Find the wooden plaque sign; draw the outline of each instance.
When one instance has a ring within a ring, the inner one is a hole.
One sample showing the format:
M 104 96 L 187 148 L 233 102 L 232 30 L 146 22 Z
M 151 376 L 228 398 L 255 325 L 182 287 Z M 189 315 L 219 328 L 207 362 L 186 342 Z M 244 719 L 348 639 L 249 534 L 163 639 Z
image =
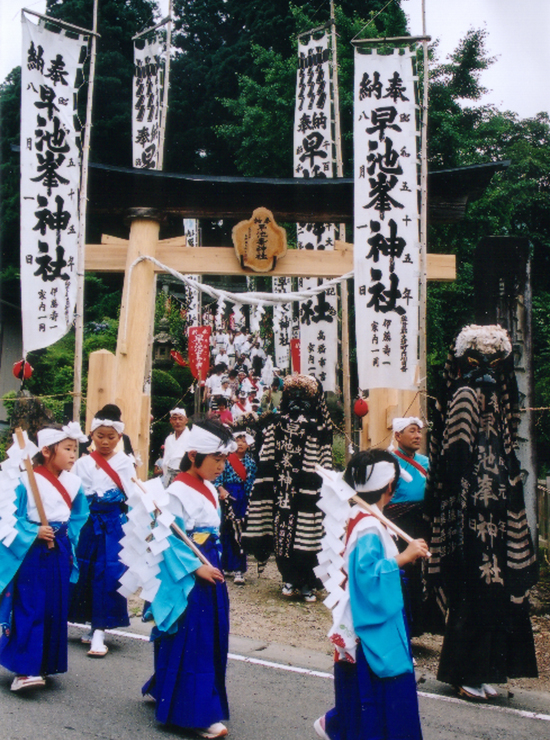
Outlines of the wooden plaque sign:
M 263 207 L 254 210 L 251 219 L 239 222 L 232 230 L 232 237 L 235 250 L 243 268 L 249 268 L 257 272 L 269 272 L 275 268 L 277 261 L 287 253 L 286 230 L 277 225 L 271 211 Z

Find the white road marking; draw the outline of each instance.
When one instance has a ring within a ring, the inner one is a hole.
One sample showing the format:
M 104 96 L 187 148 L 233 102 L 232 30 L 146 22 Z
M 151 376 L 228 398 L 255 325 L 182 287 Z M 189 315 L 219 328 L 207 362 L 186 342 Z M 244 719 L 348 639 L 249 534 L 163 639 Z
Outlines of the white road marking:
M 550 722 L 550 715 L 534 712 L 480 703 L 476 704 L 458 698 L 418 691 L 418 696 L 421 697 L 444 702 L 474 706 L 478 709 L 488 711 L 494 711 L 526 718 Z M 282 664 L 255 658 L 229 653 L 228 658 L 232 660 L 305 675 L 333 680 L 333 674 L 289 665 Z M 116 629 L 104 630 L 108 634 L 149 642 L 149 636 Z M 89 631 L 89 625 L 74 623 L 68 623 L 72 626 Z

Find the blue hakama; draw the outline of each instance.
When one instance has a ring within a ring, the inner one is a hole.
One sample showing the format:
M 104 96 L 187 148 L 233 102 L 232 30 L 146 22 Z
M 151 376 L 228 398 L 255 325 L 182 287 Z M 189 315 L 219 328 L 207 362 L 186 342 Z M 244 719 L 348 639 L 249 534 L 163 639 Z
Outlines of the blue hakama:
M 48 675 L 67 672 L 67 621 L 70 577 L 72 566 L 72 549 L 67 533 L 67 526 L 50 523 L 56 530 L 54 548 L 49 549 L 46 541 L 36 539 L 22 563 L 11 585 L 6 589 L 5 596 L 12 599 L 9 635 L 3 634 L 0 640 L 0 664 L 19 675 Z
M 366 660 L 361 646 L 358 646 L 355 664 L 342 661 L 336 662 L 334 667 L 335 687 L 335 707 L 325 715 L 325 730 L 332 740 L 422 740 L 415 677 L 414 673 L 405 673 L 395 677 L 379 678 L 371 670 Z
M 89 622 L 93 629 L 109 629 L 129 625 L 127 601 L 117 590 L 120 584 L 119 580 L 127 568 L 119 559 L 121 547 L 119 543 L 124 535 L 122 526 L 126 520 L 125 509 L 125 494 L 118 489 L 114 489 L 99 497 L 95 495 L 89 497 L 90 507 L 90 516 L 82 530 L 77 549 L 80 576 L 72 591 L 69 615 L 70 621 L 81 622 Z
M 156 628 L 153 633 L 155 673 L 143 687 L 142 693 L 151 695 L 156 701 L 156 719 L 160 722 L 188 728 L 207 727 L 214 723 L 229 718 L 229 710 L 225 682 L 227 662 L 229 631 L 229 605 L 226 583 L 211 584 L 197 578 L 195 584 L 189 593 L 187 607 L 178 621 L 175 633 L 161 632 Z M 204 544 L 198 546 L 213 566 L 219 568 L 220 558 L 219 539 L 212 533 Z

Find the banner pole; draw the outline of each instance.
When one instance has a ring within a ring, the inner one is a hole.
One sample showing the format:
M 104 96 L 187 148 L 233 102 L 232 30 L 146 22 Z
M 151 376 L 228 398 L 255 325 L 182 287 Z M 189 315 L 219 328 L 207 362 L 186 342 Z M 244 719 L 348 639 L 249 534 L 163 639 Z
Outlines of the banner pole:
M 166 126 L 166 119 L 168 107 L 168 97 L 170 74 L 171 48 L 172 20 L 172 0 L 170 0 L 169 5 L 166 44 L 166 55 L 163 93 L 161 119 L 159 148 L 158 169 L 163 171 L 164 150 Z
M 82 397 L 83 326 L 84 300 L 85 252 L 88 172 L 89 155 L 91 132 L 91 121 L 96 57 L 98 14 L 98 0 L 94 0 L 93 13 L 93 28 L 92 32 L 90 66 L 87 99 L 86 115 L 82 156 L 81 179 L 79 201 L 79 229 L 77 263 L 77 292 L 75 318 L 75 342 L 74 365 L 73 401 L 73 421 L 80 421 Z
M 420 407 L 423 418 L 427 420 L 427 330 L 426 326 L 427 314 L 427 177 L 428 173 L 427 160 L 428 91 L 429 77 L 428 42 L 426 35 L 426 13 L 425 0 L 422 0 L 423 66 L 423 93 L 421 125 L 421 193 L 420 232 L 420 291 L 419 314 L 419 377 Z
M 341 282 L 340 296 L 341 302 L 341 330 L 342 384 L 344 415 L 344 429 L 346 438 L 345 453 L 345 461 L 348 462 L 350 457 L 349 444 L 352 438 L 351 409 L 351 385 L 349 347 L 349 313 L 348 280 Z M 333 102 L 334 108 L 337 177 L 343 178 L 343 161 L 341 137 L 341 126 L 339 96 L 338 65 L 337 58 L 337 45 L 335 23 L 334 0 L 330 0 L 332 60 L 332 82 L 334 94 Z M 340 223 L 339 228 L 339 240 L 345 242 L 345 223 Z

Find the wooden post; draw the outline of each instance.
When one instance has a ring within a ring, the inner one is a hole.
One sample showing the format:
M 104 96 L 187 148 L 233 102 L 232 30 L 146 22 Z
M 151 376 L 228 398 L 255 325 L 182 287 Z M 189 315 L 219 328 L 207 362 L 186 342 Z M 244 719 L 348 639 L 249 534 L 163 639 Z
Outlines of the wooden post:
M 361 440 L 361 449 L 372 447 L 383 449 L 387 448 L 392 441 L 392 423 L 394 418 L 405 416 L 421 416 L 419 395 L 414 391 L 400 391 L 388 388 L 370 389 L 368 400 L 369 412 L 364 419 Z
M 121 408 L 125 429 L 137 454 L 141 457 L 142 464 L 138 471 L 140 478 L 147 478 L 148 464 L 150 408 L 150 390 L 145 391 L 144 387 L 147 365 L 147 354 L 149 330 L 153 319 L 152 312 L 155 284 L 155 267 L 148 261 L 141 262 L 130 271 L 131 264 L 139 257 L 145 255 L 155 258 L 160 226 L 160 213 L 154 209 L 135 208 L 130 210 L 129 219 L 131 224 L 126 261 L 125 279 L 122 299 L 116 357 L 116 402 Z
M 86 410 L 86 429 L 90 431 L 92 419 L 97 411 L 108 403 L 114 403 L 116 394 L 116 359 L 114 353 L 104 349 L 90 353 L 88 376 L 88 386 Z

